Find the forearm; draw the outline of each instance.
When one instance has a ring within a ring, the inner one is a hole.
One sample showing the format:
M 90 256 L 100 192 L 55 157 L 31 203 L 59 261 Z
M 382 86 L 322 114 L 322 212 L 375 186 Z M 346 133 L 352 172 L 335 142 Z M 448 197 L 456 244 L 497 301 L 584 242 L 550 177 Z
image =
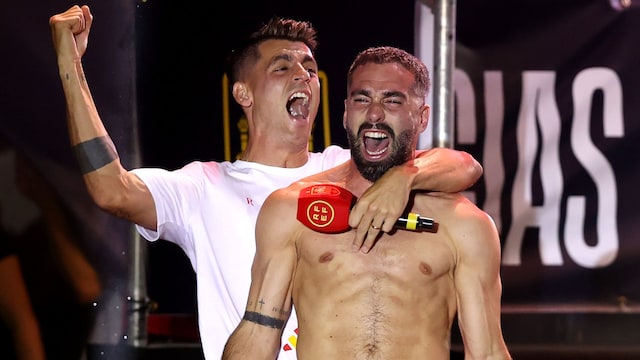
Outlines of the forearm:
M 465 190 L 474 184 L 480 177 L 483 171 L 482 166 L 469 154 L 465 152 L 446 148 L 435 148 L 418 153 L 416 159 L 403 165 L 410 182 L 411 189 L 416 190 L 423 190 L 447 192 L 457 192 Z
M 117 194 L 122 185 L 122 180 L 126 170 L 121 166 L 117 152 L 101 120 L 83 72 L 82 65 L 79 60 L 68 60 L 64 61 L 59 59 L 59 70 L 67 107 L 67 121 L 71 146 L 76 158 L 81 172 L 85 178 L 85 182 L 90 193 L 97 202 L 102 202 L 101 198 L 108 194 Z
M 96 138 L 109 136 L 100 118 L 84 73 L 81 61 L 76 59 L 71 59 L 59 57 L 58 60 L 59 73 L 64 93 L 67 109 L 67 116 L 70 139 L 72 146 Z
M 88 6 L 79 6 L 75 5 L 64 12 L 53 16 L 49 19 L 60 79 L 66 103 L 68 128 L 71 144 L 79 160 L 79 164 L 83 174 L 90 174 L 95 171 L 107 172 L 107 175 L 122 175 L 124 171 L 120 165 L 118 156 L 114 146 L 101 120 L 95 104 L 86 78 L 81 60 L 86 51 L 88 44 L 88 37 L 93 19 Z M 105 166 L 112 163 L 118 165 L 106 168 Z M 88 182 L 89 187 L 94 182 Z
M 243 319 L 239 325 L 229 338 L 223 351 L 222 360 L 261 360 L 259 359 L 271 360 L 277 358 L 280 345 L 280 336 L 274 337 L 270 334 L 266 335 L 265 332 L 277 331 L 273 329 L 267 330 L 256 326 Z M 275 338 L 279 341 L 274 341 Z

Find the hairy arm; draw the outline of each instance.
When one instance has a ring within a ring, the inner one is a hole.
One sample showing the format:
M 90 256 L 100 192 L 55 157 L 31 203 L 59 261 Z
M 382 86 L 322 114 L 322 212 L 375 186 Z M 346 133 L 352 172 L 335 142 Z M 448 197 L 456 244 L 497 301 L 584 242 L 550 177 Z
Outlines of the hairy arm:
M 151 229 L 156 229 L 156 215 L 152 197 L 147 188 L 140 179 L 123 168 L 114 145 L 105 129 L 94 102 L 83 69 L 81 59 L 87 48 L 89 34 L 93 19 L 88 6 L 74 6 L 62 13 L 52 16 L 49 20 L 54 48 L 56 53 L 59 72 L 67 108 L 67 119 L 71 145 L 77 157 L 88 191 L 98 206 L 110 213 Z
M 474 184 L 482 174 L 483 170 L 480 164 L 469 154 L 465 152 L 446 148 L 433 148 L 426 151 L 420 151 L 415 159 L 389 170 L 384 176 L 379 179 L 360 197 L 350 213 L 349 221 L 350 227 L 357 228 L 353 246 L 361 248 L 362 252 L 368 252 L 373 245 L 380 231 L 387 232 L 391 231 L 395 222 L 402 214 L 407 205 L 411 190 L 449 192 L 458 192 L 466 189 Z M 380 226 L 380 230 L 371 227 L 371 225 Z M 421 214 L 430 217 L 433 214 Z
M 293 240 L 292 229 L 297 229 L 295 212 L 296 198 L 287 198 L 287 189 L 276 191 L 269 196 L 262 207 L 256 225 L 256 253 L 252 267 L 252 280 L 245 313 L 240 323 L 228 339 L 222 359 L 275 359 L 279 351 L 283 329 L 292 310 L 291 289 L 297 260 L 295 244 Z
M 457 251 L 457 263 L 454 278 L 457 293 L 458 321 L 463 339 L 465 351 L 465 359 L 511 359 L 502 334 L 501 323 L 501 300 L 502 286 L 500 274 L 500 260 L 501 256 L 500 243 L 498 232 L 492 219 L 474 205 L 467 201 L 466 205 L 456 207 L 457 224 L 451 232 Z
M 424 151 L 418 151 L 417 155 L 413 162 L 407 163 L 402 167 L 417 168 L 416 176 L 410 177 L 411 188 L 415 190 L 421 190 L 445 192 L 459 192 L 465 190 L 471 186 L 479 179 L 483 172 L 482 166 L 468 153 L 463 151 L 445 148 L 434 148 Z

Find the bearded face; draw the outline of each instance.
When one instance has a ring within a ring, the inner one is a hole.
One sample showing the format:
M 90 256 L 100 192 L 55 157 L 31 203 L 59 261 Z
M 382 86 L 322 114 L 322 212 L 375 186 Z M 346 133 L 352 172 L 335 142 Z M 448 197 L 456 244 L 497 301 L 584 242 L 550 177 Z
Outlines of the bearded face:
M 416 136 L 415 131 L 408 129 L 403 131 L 397 136 L 391 127 L 383 123 L 372 125 L 368 123 L 363 123 L 355 134 L 351 129 L 347 129 L 348 139 L 352 158 L 362 176 L 369 181 L 374 182 L 387 172 L 390 168 L 404 163 L 412 158 L 414 141 Z M 387 151 L 387 155 L 376 161 L 370 161 L 366 159 L 364 155 L 370 148 L 375 147 L 375 143 L 367 145 L 367 142 L 374 142 L 378 140 L 369 139 L 363 134 L 367 131 L 375 127 L 379 129 L 385 130 L 389 137 L 389 143 Z

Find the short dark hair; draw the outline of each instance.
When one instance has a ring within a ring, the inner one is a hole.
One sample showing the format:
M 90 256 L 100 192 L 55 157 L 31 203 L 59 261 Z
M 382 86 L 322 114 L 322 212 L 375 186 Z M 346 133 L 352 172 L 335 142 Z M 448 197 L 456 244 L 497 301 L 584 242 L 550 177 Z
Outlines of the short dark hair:
M 358 53 L 351 65 L 348 72 L 347 86 L 350 85 L 354 71 L 359 67 L 368 63 L 382 64 L 391 63 L 398 63 L 408 70 L 413 74 L 415 79 L 414 86 L 414 91 L 417 96 L 424 98 L 428 95 L 430 88 L 430 78 L 428 70 L 426 66 L 420 59 L 406 51 L 395 47 L 384 46 L 372 47 Z
M 263 41 L 274 39 L 279 39 L 299 42 L 303 42 L 313 53 L 318 45 L 317 36 L 317 32 L 310 22 L 283 18 L 275 16 L 270 19 L 254 32 L 238 47 L 232 51 L 227 60 L 227 71 L 231 84 L 242 77 L 242 72 L 250 61 L 253 63 L 260 57 L 258 47 Z

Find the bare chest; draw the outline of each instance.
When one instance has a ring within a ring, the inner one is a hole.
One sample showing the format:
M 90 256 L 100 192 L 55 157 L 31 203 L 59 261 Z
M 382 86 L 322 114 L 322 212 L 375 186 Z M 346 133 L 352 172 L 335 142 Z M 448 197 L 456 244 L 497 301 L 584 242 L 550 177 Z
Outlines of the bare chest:
M 447 274 L 451 273 L 454 267 L 454 256 L 449 243 L 444 237 L 436 234 L 403 230 L 397 230 L 396 234 L 385 234 L 381 235 L 369 253 L 364 253 L 353 249 L 352 244 L 355 232 L 352 231 L 337 235 L 330 235 L 313 232 L 299 243 L 299 266 L 306 267 L 316 273 L 325 273 L 326 275 L 354 277 L 360 279 L 372 278 L 399 277 L 412 281 L 428 282 Z

